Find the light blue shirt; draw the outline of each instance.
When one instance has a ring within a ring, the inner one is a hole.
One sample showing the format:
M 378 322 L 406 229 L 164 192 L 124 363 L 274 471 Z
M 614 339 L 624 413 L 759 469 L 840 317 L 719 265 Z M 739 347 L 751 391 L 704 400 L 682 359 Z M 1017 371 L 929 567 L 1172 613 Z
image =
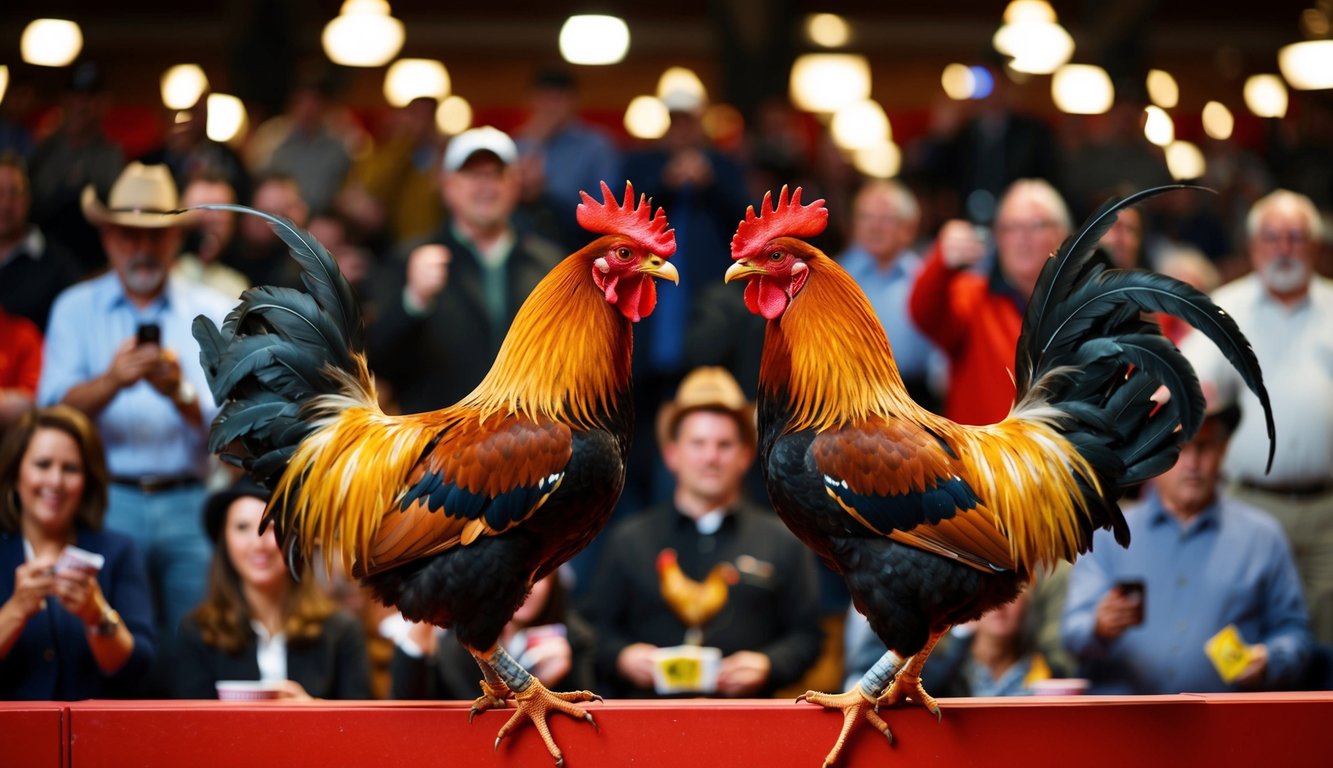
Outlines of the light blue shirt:
M 1231 691 L 1236 687 L 1223 682 L 1204 650 L 1205 643 L 1228 624 L 1235 624 L 1245 644 L 1266 643 L 1269 655 L 1265 688 L 1285 687 L 1300 681 L 1312 647 L 1307 611 L 1290 549 L 1279 524 L 1268 514 L 1237 500 L 1221 498 L 1183 527 L 1166 511 L 1155 491 L 1140 505 L 1124 513 L 1132 533 L 1132 546 L 1122 550 L 1108 531 L 1096 531 L 1093 551 L 1079 560 L 1072 569 L 1062 625 L 1064 643 L 1079 659 L 1092 693 L 1125 694 L 1154 694 Z M 1113 585 L 1122 579 L 1141 579 L 1145 584 L 1145 621 L 1106 644 L 1094 635 L 1096 605 Z
M 206 434 L 216 411 L 199 359 L 200 349 L 190 330 L 195 316 L 203 314 L 219 325 L 236 301 L 204 286 L 172 278 L 161 296 L 143 310 L 130 302 L 116 273 L 109 273 L 77 284 L 63 291 L 54 302 L 44 345 L 44 361 L 37 397 L 42 406 L 59 402 L 72 387 L 106 372 L 119 345 L 135 334 L 139 324 L 153 322 L 160 325 L 162 346 L 177 353 L 183 376 L 196 388 L 205 426 L 196 428 L 183 419 L 170 399 L 158 392 L 145 380 L 119 391 L 95 421 L 105 444 L 109 471 L 115 477 L 205 475 L 207 468 Z
M 910 318 L 909 299 L 913 284 L 922 264 L 921 256 L 910 250 L 904 250 L 895 257 L 889 268 L 883 269 L 871 254 L 855 244 L 839 257 L 838 262 L 864 291 L 888 337 L 895 361 L 901 374 L 906 378 L 924 379 L 935 369 L 943 365 L 943 359 L 934 346 L 918 329 Z

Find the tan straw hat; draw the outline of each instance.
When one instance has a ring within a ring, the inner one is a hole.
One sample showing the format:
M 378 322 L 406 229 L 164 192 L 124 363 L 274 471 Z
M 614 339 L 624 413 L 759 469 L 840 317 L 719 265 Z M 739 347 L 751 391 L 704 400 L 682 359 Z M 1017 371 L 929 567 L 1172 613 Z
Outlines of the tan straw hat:
M 106 206 L 98 198 L 94 186 L 90 184 L 83 189 L 81 200 L 82 211 L 89 222 L 96 225 L 107 224 L 138 228 L 159 228 L 176 227 L 192 223 L 192 213 L 173 215 L 169 213 L 178 209 L 177 189 L 171 174 L 166 165 L 147 165 L 131 161 L 113 184 Z
M 757 443 L 755 415 L 753 403 L 747 401 L 743 392 L 733 376 L 726 369 L 719 367 L 699 367 L 690 372 L 681 383 L 675 399 L 663 405 L 658 412 L 656 430 L 659 443 L 663 445 L 672 441 L 681 420 L 689 413 L 700 410 L 707 410 L 728 413 L 734 417 L 740 426 L 742 439 L 753 449 Z

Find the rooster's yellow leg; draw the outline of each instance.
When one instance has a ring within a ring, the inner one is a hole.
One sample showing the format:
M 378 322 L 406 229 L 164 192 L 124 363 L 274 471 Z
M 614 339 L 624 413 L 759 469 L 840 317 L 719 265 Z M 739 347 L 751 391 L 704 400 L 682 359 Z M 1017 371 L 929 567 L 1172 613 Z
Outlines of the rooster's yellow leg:
M 937 701 L 923 690 L 920 674 L 926 660 L 939 640 L 948 630 L 944 629 L 931 634 L 924 647 L 912 657 L 894 679 L 890 686 L 877 701 L 877 707 L 894 706 L 907 701 L 909 696 L 912 701 L 924 707 L 939 719 L 942 715 Z
M 558 768 L 564 765 L 563 754 L 556 744 L 548 726 L 547 717 L 551 712 L 559 712 L 587 722 L 596 728 L 596 723 L 591 713 L 575 705 L 576 702 L 602 701 L 601 697 L 589 691 L 557 692 L 550 691 L 520 665 L 499 645 L 482 657 L 513 695 L 516 710 L 507 722 L 498 731 L 495 743 L 496 750 L 504 738 L 522 725 L 525 719 L 532 721 Z
M 798 702 L 805 701 L 832 709 L 840 709 L 843 713 L 843 724 L 837 740 L 825 758 L 823 765 L 828 768 L 836 762 L 854 726 L 863 718 L 869 722 L 886 737 L 891 746 L 893 742 L 893 736 L 886 722 L 877 714 L 876 697 L 880 691 L 885 689 L 894 675 L 902 666 L 902 659 L 889 650 L 862 678 L 851 690 L 841 694 L 830 694 L 810 691 L 797 698 Z

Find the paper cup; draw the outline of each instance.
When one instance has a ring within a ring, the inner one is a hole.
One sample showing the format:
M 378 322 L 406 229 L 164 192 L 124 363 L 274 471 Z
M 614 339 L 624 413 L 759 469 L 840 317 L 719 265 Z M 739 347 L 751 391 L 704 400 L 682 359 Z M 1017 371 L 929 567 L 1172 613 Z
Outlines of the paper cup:
M 215 685 L 219 699 L 226 701 L 249 701 L 278 699 L 280 683 L 268 681 L 245 681 L 229 680 L 227 681 L 217 681 Z
M 1081 695 L 1086 693 L 1089 683 L 1088 679 L 1076 678 L 1051 678 L 1033 682 L 1030 689 L 1034 695 L 1047 695 L 1051 696 L 1064 695 Z
M 654 687 L 658 694 L 690 693 L 712 693 L 716 691 L 717 678 L 721 657 L 720 649 L 713 647 L 685 646 L 658 648 L 654 653 L 653 662 Z

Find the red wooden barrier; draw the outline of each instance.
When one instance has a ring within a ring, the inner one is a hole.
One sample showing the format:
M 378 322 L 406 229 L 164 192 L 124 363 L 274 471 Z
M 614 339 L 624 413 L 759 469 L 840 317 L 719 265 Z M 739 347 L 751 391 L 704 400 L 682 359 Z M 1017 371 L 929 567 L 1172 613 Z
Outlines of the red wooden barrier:
M 90 701 L 62 705 L 0 706 L 0 765 L 69 768 L 189 766 L 238 768 L 325 765 L 465 766 L 469 768 L 552 765 L 534 730 L 526 726 L 493 753 L 491 743 L 505 715 L 492 711 L 467 724 L 467 704 L 389 702 L 288 704 Z M 885 712 L 898 740 L 892 748 L 868 726 L 857 730 L 839 766 L 1078 766 L 1326 766 L 1333 758 L 1333 693 L 1192 696 L 1149 697 L 1051 697 L 944 700 L 942 723 L 917 708 Z M 611 702 L 591 705 L 601 731 L 560 716 L 552 728 L 571 768 L 611 766 L 708 768 L 712 766 L 817 768 L 837 733 L 840 716 L 808 705 L 752 700 L 733 702 Z M 59 736 L 59 706 L 67 707 L 68 731 L 63 742 Z

